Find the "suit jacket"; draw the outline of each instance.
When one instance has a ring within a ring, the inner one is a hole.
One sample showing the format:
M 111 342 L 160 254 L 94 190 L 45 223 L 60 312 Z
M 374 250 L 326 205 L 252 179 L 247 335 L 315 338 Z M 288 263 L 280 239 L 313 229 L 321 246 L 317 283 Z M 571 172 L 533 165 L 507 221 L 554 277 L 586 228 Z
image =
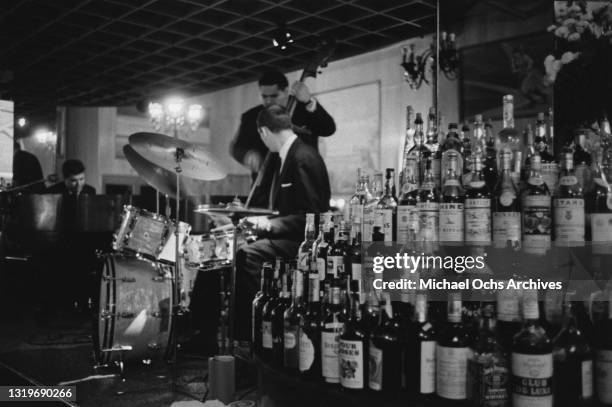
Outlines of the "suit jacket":
M 271 218 L 271 232 L 259 236 L 261 237 L 291 239 L 298 241 L 303 240 L 306 213 L 319 213 L 329 210 L 330 186 L 326 166 L 321 156 L 314 148 L 298 138 L 293 143 L 288 151 L 282 171 L 278 174 L 271 193 L 272 207 L 280 212 L 278 216 Z

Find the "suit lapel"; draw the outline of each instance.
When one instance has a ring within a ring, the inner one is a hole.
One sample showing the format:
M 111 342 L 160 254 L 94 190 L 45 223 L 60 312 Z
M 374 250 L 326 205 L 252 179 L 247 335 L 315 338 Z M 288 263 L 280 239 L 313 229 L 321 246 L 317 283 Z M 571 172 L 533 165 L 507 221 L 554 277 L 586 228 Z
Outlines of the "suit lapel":
M 270 209 L 274 208 L 275 206 L 278 195 L 282 181 L 285 179 L 288 169 L 293 163 L 293 158 L 295 151 L 298 147 L 298 143 L 302 142 L 298 138 L 293 142 L 286 155 L 284 164 L 279 175 L 279 170 L 275 171 L 275 176 L 273 179 L 273 184 L 271 190 Z M 276 168 L 279 169 L 281 164 L 280 155 L 278 158 L 278 163 Z

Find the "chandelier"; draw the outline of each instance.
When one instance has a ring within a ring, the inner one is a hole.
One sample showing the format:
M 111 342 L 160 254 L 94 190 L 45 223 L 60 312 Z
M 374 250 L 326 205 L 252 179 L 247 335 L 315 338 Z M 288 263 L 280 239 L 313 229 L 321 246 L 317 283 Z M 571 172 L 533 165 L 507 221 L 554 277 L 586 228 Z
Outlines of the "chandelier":
M 423 82 L 430 85 L 436 80 L 437 68 L 442 72 L 447 79 L 452 80 L 456 79 L 459 65 L 459 56 L 456 47 L 456 35 L 452 33 L 441 32 L 439 44 L 436 36 L 430 46 L 420 54 L 416 54 L 414 44 L 402 48 L 402 56 L 401 65 L 404 70 L 404 79 L 412 89 L 419 89 Z

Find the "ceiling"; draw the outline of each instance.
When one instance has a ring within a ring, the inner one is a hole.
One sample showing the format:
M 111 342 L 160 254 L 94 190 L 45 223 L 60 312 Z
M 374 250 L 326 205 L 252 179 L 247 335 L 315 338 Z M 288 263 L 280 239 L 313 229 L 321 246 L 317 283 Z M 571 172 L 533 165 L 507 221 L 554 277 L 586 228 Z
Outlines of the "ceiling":
M 252 81 L 265 69 L 277 68 L 285 72 L 299 68 L 310 58 L 320 37 L 334 37 L 338 44 L 332 60 L 363 53 L 406 39 L 433 32 L 435 27 L 436 0 L 101 0 L 4 0 L 0 14 L 0 41 L 6 45 L 0 48 L 0 99 L 14 99 L 16 115 L 29 115 L 33 121 L 53 117 L 55 106 L 134 105 L 141 101 L 175 92 L 193 95 Z M 295 40 L 292 48 L 284 53 L 272 46 L 271 37 L 279 23 L 285 23 Z

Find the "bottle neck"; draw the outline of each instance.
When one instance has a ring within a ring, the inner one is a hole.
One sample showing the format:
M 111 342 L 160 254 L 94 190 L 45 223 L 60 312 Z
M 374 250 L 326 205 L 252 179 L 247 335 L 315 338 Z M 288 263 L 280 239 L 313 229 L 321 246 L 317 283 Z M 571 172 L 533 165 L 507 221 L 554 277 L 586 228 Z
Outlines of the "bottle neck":
M 454 323 L 460 323 L 462 320 L 462 302 L 460 294 L 456 293 L 452 293 L 454 294 L 449 295 L 448 302 L 448 312 L 447 316 L 449 322 Z
M 319 276 L 316 272 L 311 274 L 310 272 L 309 277 L 308 300 L 309 304 L 318 304 L 320 300 L 320 287 Z
M 303 275 L 301 271 L 295 269 L 293 273 L 292 299 L 294 306 L 298 305 L 301 301 L 303 293 Z
M 427 301 L 425 295 L 421 294 L 417 294 L 417 297 L 415 307 L 415 311 L 417 318 L 417 322 L 422 323 L 426 322 L 427 318 Z

